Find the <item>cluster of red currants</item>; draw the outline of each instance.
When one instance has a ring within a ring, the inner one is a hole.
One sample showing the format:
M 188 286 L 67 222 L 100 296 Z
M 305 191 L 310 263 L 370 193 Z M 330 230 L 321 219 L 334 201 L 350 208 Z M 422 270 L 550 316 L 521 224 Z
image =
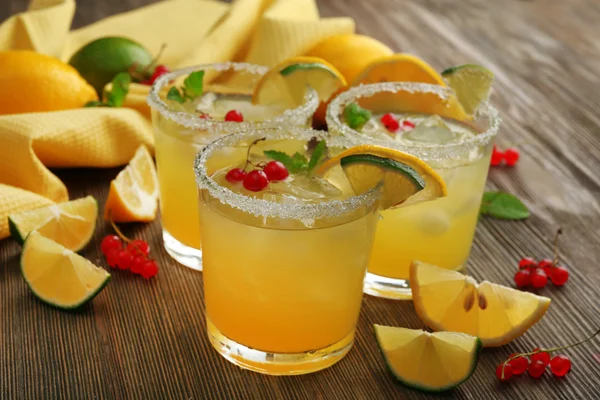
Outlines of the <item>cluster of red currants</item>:
M 507 360 L 499 365 L 496 370 L 496 375 L 499 380 L 506 381 L 516 375 L 520 375 L 527 371 L 530 376 L 536 379 L 540 378 L 545 372 L 548 366 L 553 375 L 557 377 L 564 377 L 571 369 L 571 361 L 567 356 L 561 355 L 550 357 L 550 352 L 540 350 L 538 347 L 530 353 L 520 354 L 516 353 L 511 355 Z
M 409 120 L 405 120 L 399 121 L 392 113 L 386 113 L 381 118 L 382 123 L 388 131 L 393 133 L 399 130 L 402 125 L 402 130 L 409 130 L 414 128 L 415 124 Z
M 511 167 L 515 165 L 518 161 L 520 157 L 519 151 L 515 148 L 509 148 L 503 151 L 498 149 L 494 144 L 491 157 L 490 166 L 500 166 L 503 162 L 507 166 Z
M 558 239 L 563 230 L 559 228 L 556 232 L 553 245 L 554 259 L 545 258 L 538 262 L 534 259 L 530 257 L 522 258 L 519 263 L 519 270 L 515 273 L 514 280 L 517 287 L 523 287 L 532 286 L 537 289 L 545 287 L 548 283 L 548 279 L 556 286 L 562 286 L 569 280 L 569 272 L 566 267 L 558 265 L 559 256 L 558 255 Z
M 228 171 L 225 177 L 228 182 L 235 183 L 242 182 L 244 188 L 250 191 L 257 192 L 264 190 L 270 181 L 280 181 L 285 179 L 290 175 L 284 164 L 278 161 L 270 161 L 261 168 L 256 168 L 249 172 L 245 172 L 245 169 L 235 168 Z
M 126 240 L 126 246 L 118 235 L 106 235 L 101 242 L 101 250 L 104 255 L 109 266 L 113 268 L 118 268 L 124 270 L 130 270 L 132 273 L 140 275 L 147 279 L 154 277 L 158 272 L 158 267 L 156 261 L 148 258 L 150 251 L 150 247 L 146 241 L 138 239 L 132 240 Z
M 142 80 L 140 83 L 146 85 L 151 85 L 161 76 L 171 71 L 164 65 L 157 65 L 154 70 L 150 78 Z

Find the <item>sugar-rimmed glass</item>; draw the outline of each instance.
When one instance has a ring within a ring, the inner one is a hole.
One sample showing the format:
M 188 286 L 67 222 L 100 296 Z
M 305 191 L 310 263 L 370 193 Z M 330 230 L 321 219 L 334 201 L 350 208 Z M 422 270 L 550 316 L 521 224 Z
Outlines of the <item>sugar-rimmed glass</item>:
M 148 102 L 152 109 L 152 119 L 155 136 L 155 150 L 160 191 L 160 201 L 164 246 L 168 253 L 181 264 L 197 270 L 202 270 L 202 256 L 197 204 L 197 194 L 192 166 L 195 156 L 200 149 L 220 135 L 233 129 L 247 129 L 259 124 L 279 124 L 295 126 L 307 126 L 319 102 L 318 96 L 312 88 L 307 90 L 304 103 L 293 109 L 285 109 L 276 105 L 268 106 L 252 105 L 250 99 L 253 91 L 262 76 L 269 70 L 265 67 L 251 64 L 227 62 L 189 67 L 166 74 L 157 79 L 150 91 Z M 180 86 L 185 78 L 194 71 L 204 71 L 204 96 L 195 102 L 181 104 L 165 99 L 167 90 L 174 86 Z M 240 123 L 224 121 L 223 116 L 231 108 L 241 109 L 246 121 Z
M 399 150 L 419 157 L 435 169 L 444 179 L 448 188 L 448 197 L 406 207 L 383 211 L 377 228 L 372 255 L 365 283 L 365 293 L 376 296 L 397 299 L 411 299 L 409 268 L 412 261 L 417 260 L 434 264 L 447 269 L 463 270 L 467 261 L 475 232 L 481 200 L 488 172 L 493 139 L 497 133 L 500 122 L 497 111 L 487 102 L 481 105 L 474 118 L 466 118 L 458 109 L 453 91 L 449 88 L 436 85 L 402 82 L 388 82 L 354 87 L 336 97 L 329 105 L 326 118 L 330 134 L 343 136 L 355 144 L 372 144 Z M 445 136 L 431 131 L 414 131 L 432 135 L 427 138 L 414 136 L 408 141 L 410 127 L 404 132 L 389 133 L 378 120 L 385 113 L 391 113 L 400 119 L 416 124 L 434 115 L 440 116 L 456 135 Z M 344 108 L 351 103 L 356 103 L 374 113 L 372 119 L 359 131 L 348 126 L 343 115 Z
M 208 335 L 214 348 L 227 359 L 244 368 L 272 375 L 287 375 L 308 373 L 328 367 L 342 358 L 351 348 L 361 305 L 363 283 L 378 215 L 379 187 L 360 195 L 341 196 L 331 194 L 305 201 L 290 199 L 297 177 L 283 190 L 271 187 L 257 198 L 244 191 L 240 185 L 233 191 L 223 177 L 223 172 L 234 166 L 243 165 L 248 147 L 257 138 L 267 138 L 252 147 L 254 152 L 261 154 L 264 149 L 275 149 L 291 154 L 296 151 L 303 152 L 305 144 L 313 137 L 320 137 L 324 133 L 307 129 L 281 127 L 265 129 L 249 129 L 225 136 L 208 145 L 198 154 L 195 164 L 196 177 L 200 192 L 200 216 L 203 239 L 204 287 Z M 330 152 L 340 151 L 350 143 L 344 139 L 329 143 Z

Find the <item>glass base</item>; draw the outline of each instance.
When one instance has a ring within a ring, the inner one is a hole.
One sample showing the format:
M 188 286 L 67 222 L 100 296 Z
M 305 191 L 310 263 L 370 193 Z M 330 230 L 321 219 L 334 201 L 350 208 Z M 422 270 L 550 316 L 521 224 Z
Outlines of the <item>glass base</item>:
M 198 271 L 202 271 L 202 251 L 198 249 L 185 245 L 176 239 L 163 228 L 163 238 L 164 248 L 171 257 L 181 264 L 185 266 Z
M 273 353 L 257 350 L 247 347 L 228 338 L 221 333 L 207 317 L 207 331 L 209 339 L 213 347 L 225 358 L 239 367 L 267 375 L 296 375 L 305 374 L 321 370 L 331 366 L 343 358 L 353 345 L 354 337 L 354 330 L 341 340 L 325 348 L 301 353 Z
M 367 294 L 378 297 L 400 300 L 408 300 L 412 299 L 412 292 L 411 292 L 409 280 L 391 278 L 385 277 L 370 273 L 367 273 L 366 276 L 363 291 Z

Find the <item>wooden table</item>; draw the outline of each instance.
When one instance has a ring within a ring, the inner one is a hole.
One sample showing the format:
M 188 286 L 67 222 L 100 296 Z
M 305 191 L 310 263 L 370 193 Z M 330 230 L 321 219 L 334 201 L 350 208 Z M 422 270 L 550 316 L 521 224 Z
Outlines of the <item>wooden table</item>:
M 479 224 L 468 269 L 474 277 L 511 286 L 517 263 L 522 256 L 546 257 L 551 255 L 551 239 L 557 227 L 563 226 L 562 259 L 570 267 L 571 279 L 563 289 L 549 287 L 539 292 L 554 299 L 547 315 L 525 335 L 501 349 L 486 349 L 471 380 L 444 396 L 465 399 L 600 399 L 600 338 L 565 352 L 574 362 L 573 370 L 565 379 L 554 379 L 547 373 L 539 382 L 525 376 L 501 385 L 494 376 L 495 366 L 513 352 L 567 344 L 585 337 L 600 326 L 599 300 L 600 172 L 600 3 L 592 0 L 553 0 L 359 1 L 325 0 L 318 2 L 323 16 L 352 16 L 360 32 L 380 39 L 397 50 L 418 54 L 438 69 L 471 61 L 489 67 L 497 76 L 494 100 L 504 119 L 498 140 L 499 146 L 518 145 L 523 157 L 515 169 L 494 168 L 490 173 L 488 186 L 516 194 L 526 202 L 534 215 L 522 223 L 483 218 Z M 201 274 L 174 263 L 162 249 L 159 220 L 151 224 L 129 226 L 126 233 L 148 240 L 162 267 L 158 278 L 149 282 L 127 273 L 114 272 L 111 285 L 90 304 L 78 312 L 65 313 L 43 305 L 28 291 L 19 271 L 20 246 L 8 238 L 0 244 L 0 399 L 72 398 L 77 399 L 213 399 L 339 399 L 435 398 L 403 387 L 388 374 L 373 337 L 371 325 L 375 323 L 423 328 L 410 302 L 390 301 L 365 296 L 355 346 L 346 358 L 332 368 L 312 375 L 293 377 L 269 377 L 239 369 L 217 354 L 206 339 Z M 65 170 L 58 173 L 68 186 L 72 198 L 92 193 L 103 206 L 109 182 L 119 170 Z M 144 5 L 149 0 L 79 1 L 74 26 L 82 26 L 103 17 Z M 3 0 L 0 5 L 0 20 L 27 7 L 25 0 Z M 109 230 L 102 226 L 83 255 L 100 264 L 99 240 Z

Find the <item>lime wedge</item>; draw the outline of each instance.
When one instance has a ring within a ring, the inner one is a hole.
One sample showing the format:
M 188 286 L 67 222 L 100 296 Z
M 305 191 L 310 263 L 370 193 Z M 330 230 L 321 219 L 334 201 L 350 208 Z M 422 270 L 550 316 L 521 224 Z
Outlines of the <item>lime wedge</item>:
M 442 76 L 447 83 L 455 92 L 460 103 L 467 114 L 474 115 L 481 103 L 488 100 L 494 79 L 494 75 L 487 69 L 482 66 L 471 64 L 457 66 L 451 67 L 442 72 Z
M 94 197 L 88 195 L 87 197 L 67 202 L 47 206 L 10 215 L 8 219 L 11 236 L 22 244 L 29 233 L 35 230 L 41 234 L 55 241 L 73 251 L 79 251 L 89 242 L 93 235 L 95 228 L 98 211 L 97 203 Z
M 93 298 L 103 289 L 110 279 L 110 274 L 103 269 L 96 266 L 86 259 L 54 241 L 43 236 L 34 230 L 25 241 L 21 258 L 21 270 L 24 278 L 36 297 L 48 304 L 61 309 L 73 309 L 81 306 Z
M 374 329 L 377 342 L 390 372 L 404 385 L 424 392 L 439 392 L 451 389 L 466 381 L 474 372 L 482 345 L 478 338 L 464 333 L 446 332 L 429 333 L 425 331 L 404 328 L 374 325 Z

